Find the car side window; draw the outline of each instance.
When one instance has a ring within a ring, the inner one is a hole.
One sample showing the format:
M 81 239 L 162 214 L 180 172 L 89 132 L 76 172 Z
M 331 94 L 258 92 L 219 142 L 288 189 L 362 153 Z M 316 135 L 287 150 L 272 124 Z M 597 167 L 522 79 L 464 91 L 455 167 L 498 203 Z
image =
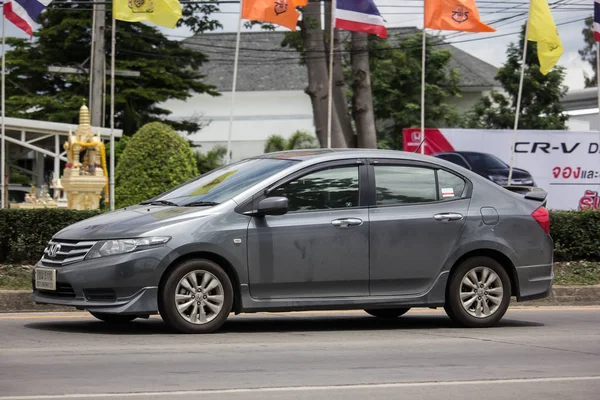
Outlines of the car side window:
M 272 191 L 268 197 L 279 196 L 288 197 L 289 211 L 303 211 L 337 209 L 356 207 L 359 205 L 359 166 L 350 166 L 348 167 L 335 167 L 317 171 L 303 176 L 281 186 Z
M 437 170 L 438 178 L 438 182 L 439 198 L 442 200 L 450 200 L 462 197 L 466 184 L 463 178 L 461 178 L 454 174 L 443 170 Z
M 435 176 L 435 170 L 426 168 L 402 166 L 382 166 L 374 166 L 375 175 L 376 195 L 376 202 L 377 206 L 398 205 L 417 203 L 433 202 L 438 200 Z

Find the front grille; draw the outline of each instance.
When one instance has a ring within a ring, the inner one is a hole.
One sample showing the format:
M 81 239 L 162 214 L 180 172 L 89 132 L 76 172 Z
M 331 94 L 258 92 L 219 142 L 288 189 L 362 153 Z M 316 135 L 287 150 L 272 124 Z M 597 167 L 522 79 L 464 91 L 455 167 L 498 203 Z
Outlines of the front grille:
M 84 289 L 84 295 L 88 301 L 114 301 L 116 298 L 116 292 L 112 289 L 108 289 L 96 288 L 94 289 Z
M 41 293 L 48 296 L 59 298 L 75 298 L 76 296 L 74 290 L 70 284 L 57 282 L 55 291 L 42 290 L 37 290 Z
M 84 260 L 86 255 L 97 242 L 93 241 L 55 240 L 51 240 L 45 250 L 41 261 L 44 266 L 53 267 L 59 267 Z

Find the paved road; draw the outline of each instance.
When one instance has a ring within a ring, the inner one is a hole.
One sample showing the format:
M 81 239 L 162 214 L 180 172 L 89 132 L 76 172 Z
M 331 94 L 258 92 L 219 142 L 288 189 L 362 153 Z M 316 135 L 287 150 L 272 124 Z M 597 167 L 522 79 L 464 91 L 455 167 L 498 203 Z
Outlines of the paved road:
M 296 399 L 430 399 L 570 399 L 596 400 L 600 391 L 600 308 L 556 308 L 552 309 L 511 309 L 498 327 L 482 330 L 456 328 L 442 312 L 432 310 L 412 311 L 398 320 L 379 320 L 360 312 L 271 314 L 242 315 L 230 318 L 221 333 L 200 336 L 172 334 L 157 317 L 137 322 L 119 328 L 111 327 L 83 314 L 0 315 L 0 399 L 112 399 L 119 398 L 170 399 L 189 398 L 245 400 Z

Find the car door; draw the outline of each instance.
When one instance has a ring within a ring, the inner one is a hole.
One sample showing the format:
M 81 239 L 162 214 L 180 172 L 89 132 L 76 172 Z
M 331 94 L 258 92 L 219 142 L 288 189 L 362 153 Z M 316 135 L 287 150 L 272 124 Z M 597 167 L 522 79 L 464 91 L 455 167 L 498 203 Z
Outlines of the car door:
M 289 201 L 289 212 L 281 216 L 254 217 L 248 227 L 248 260 L 250 291 L 253 298 L 308 298 L 350 296 L 366 296 L 369 291 L 369 233 L 368 210 L 364 188 L 367 184 L 367 175 L 365 163 L 359 160 L 354 160 L 324 164 L 301 171 L 270 189 L 267 196 L 286 196 Z
M 437 168 L 432 164 L 426 164 L 384 160 L 377 160 L 369 164 L 370 187 L 373 189 L 370 200 L 371 207 L 369 211 L 371 256 L 370 257 L 370 295 L 416 295 L 424 292 L 432 286 L 462 231 L 469 207 L 471 186 L 469 182 L 451 171 Z

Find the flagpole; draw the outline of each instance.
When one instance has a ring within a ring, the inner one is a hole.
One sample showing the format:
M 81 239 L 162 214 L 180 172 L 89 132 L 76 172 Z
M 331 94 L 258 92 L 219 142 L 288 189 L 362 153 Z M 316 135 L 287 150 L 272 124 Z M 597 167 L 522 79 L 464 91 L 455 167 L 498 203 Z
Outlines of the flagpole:
M 116 20 L 113 13 L 112 18 L 111 41 L 111 66 L 110 75 L 111 79 L 110 92 L 111 101 L 110 108 L 110 166 L 109 189 L 109 200 L 110 210 L 114 212 L 115 204 L 115 143 L 114 138 L 115 116 L 115 69 L 116 47 Z
M 425 17 L 424 13 L 424 24 L 422 34 L 422 61 L 421 84 L 421 133 L 420 138 L 421 142 L 420 151 L 423 156 L 425 153 L 425 84 L 426 52 L 426 38 Z
M 597 83 L 598 97 L 599 119 L 600 119 L 600 81 L 599 77 L 600 71 L 600 42 L 596 42 L 596 65 L 597 69 L 596 74 Z M 600 124 L 599 126 L 599 132 L 600 130 Z
M 5 137 L 5 81 L 6 67 L 5 58 L 6 60 L 5 32 L 6 18 L 3 10 L 2 33 L 2 66 L 1 89 L 1 143 L 0 150 L 1 154 L 0 158 L 1 192 L 1 197 L 0 208 L 5 208 L 6 185 L 5 178 Z
M 328 94 L 328 113 L 327 136 L 327 149 L 332 147 L 331 141 L 332 131 L 332 107 L 333 85 L 334 45 L 335 14 L 336 4 L 336 0 L 332 0 L 331 9 L 330 37 L 329 38 L 330 44 L 329 67 Z
M 530 15 L 531 11 L 531 0 L 530 0 L 529 9 L 528 9 L 524 39 L 522 62 L 520 76 L 520 80 L 518 90 L 517 102 L 516 106 L 514 127 L 511 150 L 511 155 L 508 179 L 507 185 L 511 185 L 514 163 L 515 148 L 517 137 L 517 133 L 520 111 L 524 77 L 524 74 L 526 66 L 526 59 L 528 44 L 529 20 Z
M 241 36 L 243 1 L 240 1 L 240 6 L 238 24 L 236 41 L 234 61 L 234 66 L 232 86 L 232 93 L 230 113 L 227 147 L 227 164 L 231 163 L 232 156 L 231 151 L 232 143 L 232 135 L 234 112 L 236 92 L 238 69 L 239 55 Z

